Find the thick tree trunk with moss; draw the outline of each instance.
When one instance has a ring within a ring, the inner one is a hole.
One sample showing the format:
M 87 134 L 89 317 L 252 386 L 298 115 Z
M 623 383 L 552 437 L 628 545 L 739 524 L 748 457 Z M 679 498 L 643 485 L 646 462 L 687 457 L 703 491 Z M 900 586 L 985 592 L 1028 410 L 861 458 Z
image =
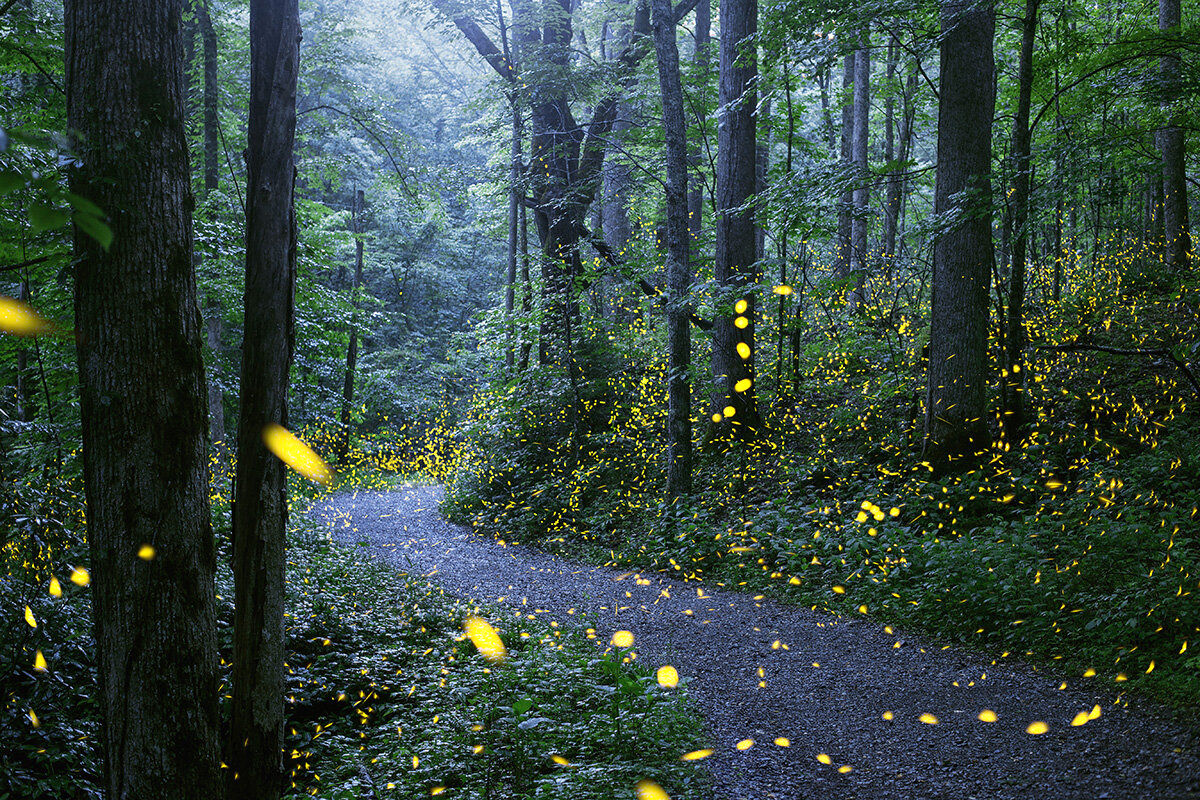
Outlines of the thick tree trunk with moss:
M 296 232 L 293 199 L 295 172 L 293 154 L 300 32 L 297 0 L 250 0 L 251 77 L 247 158 L 248 176 L 246 238 L 245 316 L 233 532 L 236 607 L 234 633 L 233 696 L 228 760 L 229 800 L 273 800 L 283 787 L 284 658 L 285 538 L 287 519 L 286 477 L 284 465 L 266 449 L 261 435 L 268 423 L 287 425 L 286 395 L 293 348 L 294 291 L 296 276 Z
M 989 283 L 994 259 L 991 229 L 991 129 L 995 102 L 993 43 L 996 11 L 989 6 L 977 6 L 970 0 L 943 0 L 941 14 L 942 31 L 938 139 L 938 162 L 935 190 L 935 213 L 946 220 L 946 228 L 934 243 L 930 344 L 926 414 L 926 457 L 938 470 L 955 469 L 955 464 L 989 446 L 986 412 L 986 374 Z
M 107 796 L 132 800 L 221 798 L 214 577 L 215 560 L 208 496 L 207 404 L 192 248 L 192 193 L 186 134 L 182 0 L 66 0 L 65 11 L 68 125 L 79 134 L 79 167 L 72 176 L 72 190 L 98 204 L 108 213 L 114 240 L 107 251 L 82 231 L 76 233 L 75 317 L 93 606 Z
M 741 440 L 754 439 L 762 425 L 756 404 L 754 335 L 756 314 L 755 223 L 753 210 L 746 207 L 756 188 L 757 162 L 755 109 L 757 68 L 755 38 L 757 27 L 757 0 L 727 0 L 719 9 L 720 38 L 716 232 L 715 275 L 720 303 L 713 322 L 712 372 L 714 381 L 711 404 L 712 425 L 707 439 L 732 433 Z

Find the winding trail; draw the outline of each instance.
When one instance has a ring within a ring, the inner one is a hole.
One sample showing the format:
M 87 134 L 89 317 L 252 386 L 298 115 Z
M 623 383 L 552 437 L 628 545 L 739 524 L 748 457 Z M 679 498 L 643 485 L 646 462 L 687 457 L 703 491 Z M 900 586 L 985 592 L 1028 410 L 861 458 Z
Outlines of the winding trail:
M 1114 704 L 1116 693 L 1089 679 L 1060 681 L 1021 663 L 993 663 L 980 654 L 944 646 L 864 619 L 847 619 L 667 578 L 657 573 L 637 574 L 574 564 L 529 548 L 503 545 L 445 521 L 437 512 L 440 487 L 410 487 L 393 492 L 338 495 L 315 512 L 330 521 L 342 541 L 369 541 L 376 553 L 403 571 L 425 575 L 454 595 L 509 605 L 565 624 L 586 613 L 604 641 L 618 628 L 633 631 L 642 663 L 675 666 L 704 714 L 714 754 L 708 761 L 721 800 L 1009 800 L 1170 800 L 1200 797 L 1200 732 L 1187 729 L 1148 703 Z M 1077 713 L 1099 705 L 1103 714 L 1079 727 L 1069 725 Z M 1046 721 L 1050 731 L 1039 736 L 1025 733 L 1034 720 Z M 982 709 L 994 710 L 999 720 L 989 724 L 976 719 Z M 921 722 L 922 713 L 937 716 L 938 725 Z M 747 750 L 735 747 L 746 738 L 755 741 Z M 821 752 L 831 757 L 828 766 L 816 760 Z M 790 747 L 774 744 L 778 736 L 790 740 Z

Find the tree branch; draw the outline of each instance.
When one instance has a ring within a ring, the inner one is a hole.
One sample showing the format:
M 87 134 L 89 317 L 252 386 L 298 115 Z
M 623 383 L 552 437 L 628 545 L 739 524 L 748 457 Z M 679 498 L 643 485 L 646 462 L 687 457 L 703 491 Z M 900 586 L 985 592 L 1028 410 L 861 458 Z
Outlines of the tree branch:
M 18 270 L 30 266 L 45 262 L 53 257 L 49 255 L 45 255 L 10 265 L 0 266 L 0 272 Z M 0 15 L 4 11 L 0 9 Z
M 1074 343 L 1063 345 L 1045 345 L 1035 346 L 1036 350 L 1067 352 L 1092 351 L 1120 355 L 1134 355 L 1163 357 L 1169 359 L 1177 368 L 1181 370 L 1192 386 L 1197 395 L 1200 396 L 1200 382 L 1183 361 L 1177 357 L 1169 350 L 1164 348 L 1152 349 L 1127 349 L 1098 345 Z
M 332 111 L 348 118 L 361 128 L 382 147 L 399 179 L 402 186 L 411 199 L 417 199 L 417 194 L 408 184 L 395 158 L 384 141 L 372 128 L 352 114 L 332 106 L 322 104 L 297 112 L 297 117 L 319 110 L 325 110 Z
M 454 14 L 450 8 L 448 0 L 433 0 L 433 7 L 452 21 L 479 53 L 503 79 L 511 82 L 515 81 L 515 73 L 510 63 L 499 49 L 473 19 L 464 13 Z
M 587 241 L 611 267 L 622 269 L 624 265 L 604 240 L 594 232 L 582 227 L 580 233 L 580 238 Z M 656 298 L 656 304 L 661 304 L 666 300 L 661 291 L 644 279 L 639 277 L 633 280 L 647 297 Z M 699 317 L 693 313 L 689 312 L 690 321 L 698 328 L 705 331 L 711 330 L 713 326 L 712 322 Z

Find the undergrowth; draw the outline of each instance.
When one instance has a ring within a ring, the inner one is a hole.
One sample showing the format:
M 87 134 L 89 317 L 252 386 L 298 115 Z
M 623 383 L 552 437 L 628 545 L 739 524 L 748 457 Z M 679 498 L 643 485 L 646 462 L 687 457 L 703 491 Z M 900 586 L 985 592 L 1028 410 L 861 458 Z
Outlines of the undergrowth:
M 502 538 L 606 564 L 664 570 L 681 578 L 756 591 L 838 614 L 868 614 L 882 621 L 912 624 L 950 641 L 980 647 L 999 658 L 1019 656 L 1123 691 L 1135 686 L 1185 709 L 1200 701 L 1200 473 L 1195 443 L 1200 437 L 1200 397 L 1178 365 L 1196 364 L 1200 349 L 1200 292 L 1194 283 L 1179 287 L 1146 280 L 1127 256 L 1111 257 L 1075 279 L 1074 292 L 1059 302 L 1034 295 L 1027 308 L 1024 382 L 1030 424 L 1020 436 L 1003 428 L 1001 342 L 991 339 L 994 443 L 979 459 L 950 475 L 935 476 L 920 454 L 926 320 L 871 306 L 837 326 L 807 325 L 793 370 L 781 356 L 779 374 L 765 357 L 757 384 L 768 432 L 752 445 L 729 441 L 699 452 L 694 496 L 672 505 L 664 497 L 662 457 L 666 402 L 661 348 L 612 350 L 603 389 L 583 398 L 587 408 L 605 407 L 603 419 L 590 418 L 582 444 L 568 450 L 568 393 L 563 382 L 520 377 L 482 392 L 464 427 L 469 442 L 443 506 L 453 519 Z M 703 379 L 693 375 L 697 443 L 704 432 Z
M 307 529 L 293 547 L 292 572 L 303 580 L 290 583 L 288 741 L 296 795 L 357 799 L 367 793 L 406 798 L 434 795 L 500 798 L 605 798 L 626 795 L 640 778 L 652 778 L 677 797 L 705 796 L 703 772 L 679 757 L 700 747 L 698 716 L 678 692 L 661 688 L 651 673 L 623 662 L 621 651 L 601 651 L 582 631 L 557 628 L 516 612 L 471 606 L 446 595 L 423 579 L 400 574 L 368 557 L 366 551 L 333 543 L 325 530 Z M 507 659 L 490 664 L 463 635 L 461 623 L 468 614 L 489 618 L 507 646 Z
M 351 452 L 332 486 L 317 488 L 292 476 L 288 482 L 293 511 L 288 553 L 286 766 L 291 778 L 287 796 L 333 798 L 445 796 L 479 798 L 597 798 L 630 795 L 637 780 L 652 778 L 678 798 L 706 796 L 704 772 L 679 757 L 698 748 L 699 718 L 679 691 L 664 690 L 645 670 L 623 662 L 623 652 L 602 651 L 579 630 L 556 628 L 517 614 L 463 604 L 426 582 L 375 562 L 360 547 L 337 544 L 302 511 L 337 489 L 390 489 L 399 479 L 421 477 L 410 470 L 416 460 L 395 455 L 407 444 Z M 4 696 L 0 750 L 0 798 L 101 798 L 100 730 L 85 539 L 77 480 L 13 488 L 1 510 L 8 528 L 0 586 L 0 681 Z M 223 703 L 227 703 L 234 596 L 228 558 L 228 488 L 233 464 L 218 453 L 212 464 L 213 512 L 220 548 L 216 589 Z M 469 613 L 488 617 L 507 644 L 508 658 L 498 665 L 487 662 L 462 635 L 462 619 Z

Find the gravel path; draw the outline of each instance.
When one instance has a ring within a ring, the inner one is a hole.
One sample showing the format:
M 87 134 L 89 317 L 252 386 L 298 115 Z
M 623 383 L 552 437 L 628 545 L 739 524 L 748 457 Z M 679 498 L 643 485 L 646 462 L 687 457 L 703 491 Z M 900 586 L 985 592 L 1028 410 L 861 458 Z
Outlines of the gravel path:
M 1017 662 L 995 665 L 981 655 L 943 646 L 863 619 L 844 619 L 648 573 L 639 575 L 575 564 L 525 547 L 503 546 L 438 516 L 439 487 L 418 487 L 391 492 L 337 496 L 320 510 L 346 541 L 369 540 L 380 556 L 406 572 L 426 575 L 453 594 L 485 602 L 517 605 L 550 619 L 570 622 L 569 608 L 592 615 L 604 641 L 618 628 L 633 631 L 640 660 L 652 668 L 667 663 L 676 667 L 705 716 L 715 754 L 707 760 L 722 800 L 996 799 L 1163 800 L 1200 797 L 1200 733 L 1180 726 L 1146 704 L 1114 705 L 1116 693 L 1082 677 L 1060 690 L 1058 681 Z M 1103 714 L 1079 728 L 1069 726 L 1075 715 L 1099 705 Z M 1050 731 L 1039 736 L 1025 733 L 1034 720 L 1046 721 Z M 976 719 L 985 707 L 999 718 L 989 725 Z M 922 723 L 921 714 L 934 714 L 939 724 Z M 830 765 L 818 762 L 817 754 L 829 754 Z M 774 744 L 778 736 L 790 740 L 790 747 Z M 736 749 L 747 738 L 755 743 L 746 750 Z

